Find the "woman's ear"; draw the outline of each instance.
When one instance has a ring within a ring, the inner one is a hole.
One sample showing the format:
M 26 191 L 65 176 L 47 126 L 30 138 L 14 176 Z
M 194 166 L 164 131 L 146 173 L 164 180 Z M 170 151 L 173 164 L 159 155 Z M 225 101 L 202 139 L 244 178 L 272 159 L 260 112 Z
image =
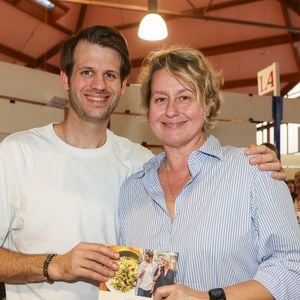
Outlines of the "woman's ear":
M 61 81 L 63 86 L 66 91 L 70 90 L 69 89 L 69 82 L 68 77 L 64 71 L 61 71 L 60 74 Z
M 213 100 L 210 99 L 209 101 L 205 106 L 205 115 L 206 117 L 209 116 L 211 109 L 213 105 Z

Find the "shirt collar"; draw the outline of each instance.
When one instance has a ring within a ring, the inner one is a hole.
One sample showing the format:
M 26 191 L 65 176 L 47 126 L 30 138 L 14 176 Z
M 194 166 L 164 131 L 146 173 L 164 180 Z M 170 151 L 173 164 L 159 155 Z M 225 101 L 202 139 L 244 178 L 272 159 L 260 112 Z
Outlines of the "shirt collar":
M 204 144 L 197 150 L 193 152 L 192 152 L 190 157 L 194 154 L 199 155 L 199 153 L 201 153 L 209 156 L 214 157 L 220 160 L 224 159 L 223 158 L 223 150 L 219 140 L 212 135 L 210 135 L 206 140 Z
M 190 154 L 189 160 L 189 164 L 192 174 L 198 171 L 199 165 L 197 162 L 199 162 L 208 156 L 214 159 L 219 160 L 223 160 L 223 152 L 222 147 L 218 139 L 211 135 L 206 139 L 204 144 L 198 149 L 194 151 Z M 157 172 L 157 171 L 165 159 L 166 155 L 165 152 L 161 152 L 144 164 L 144 169 L 137 173 L 132 176 L 135 178 L 142 178 L 146 173 L 153 172 Z M 192 167 L 195 166 L 197 167 Z

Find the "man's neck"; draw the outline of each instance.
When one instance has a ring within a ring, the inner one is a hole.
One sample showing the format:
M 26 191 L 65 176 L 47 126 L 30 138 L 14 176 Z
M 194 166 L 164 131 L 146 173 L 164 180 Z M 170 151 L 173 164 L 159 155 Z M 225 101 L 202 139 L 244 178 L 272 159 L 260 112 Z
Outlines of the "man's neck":
M 61 123 L 54 126 L 54 129 L 57 135 L 66 143 L 74 147 L 85 149 L 95 149 L 100 147 L 104 145 L 106 141 L 107 137 L 107 124 L 91 124 L 84 122 L 74 124 L 66 119 L 65 121 Z

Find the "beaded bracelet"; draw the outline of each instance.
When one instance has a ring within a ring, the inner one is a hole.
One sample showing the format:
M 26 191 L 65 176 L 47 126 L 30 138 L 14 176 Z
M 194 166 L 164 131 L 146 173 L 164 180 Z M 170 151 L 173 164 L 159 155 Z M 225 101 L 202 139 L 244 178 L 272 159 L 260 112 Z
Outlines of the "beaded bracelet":
M 43 264 L 43 273 L 45 280 L 49 283 L 53 283 L 55 282 L 51 279 L 50 278 L 48 272 L 48 268 L 51 261 L 57 254 L 48 254 Z

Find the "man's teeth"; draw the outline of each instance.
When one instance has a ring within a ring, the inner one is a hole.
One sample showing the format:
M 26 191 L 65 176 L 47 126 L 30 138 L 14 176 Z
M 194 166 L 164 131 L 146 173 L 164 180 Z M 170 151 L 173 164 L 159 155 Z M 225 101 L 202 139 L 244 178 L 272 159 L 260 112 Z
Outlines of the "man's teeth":
M 103 97 L 95 96 L 88 96 L 89 99 L 93 101 L 102 101 L 106 100 L 107 97 L 101 96 Z

